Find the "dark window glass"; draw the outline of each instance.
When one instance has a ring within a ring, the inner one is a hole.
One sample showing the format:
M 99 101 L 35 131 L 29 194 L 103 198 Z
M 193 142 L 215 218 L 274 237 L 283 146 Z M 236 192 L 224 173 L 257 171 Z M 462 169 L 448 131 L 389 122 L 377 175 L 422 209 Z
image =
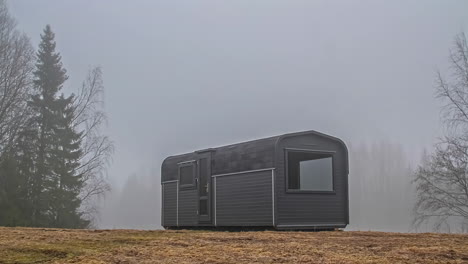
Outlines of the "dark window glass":
M 194 165 L 192 164 L 188 164 L 190 165 L 184 165 L 179 168 L 179 185 L 182 187 L 187 187 L 194 186 L 195 177 L 194 172 Z
M 207 168 L 207 164 L 208 160 L 206 158 L 202 158 L 201 160 L 200 158 L 199 169 L 199 181 L 200 179 L 199 186 L 200 186 L 199 191 L 199 196 L 207 196 L 208 190 L 208 183 L 207 178 L 209 177 Z
M 333 191 L 333 164 L 332 155 L 308 152 L 302 152 L 290 151 L 287 153 L 288 165 L 288 189 L 293 190 L 318 191 Z
M 208 201 L 206 200 L 200 200 L 199 209 L 199 214 L 202 215 L 208 215 Z

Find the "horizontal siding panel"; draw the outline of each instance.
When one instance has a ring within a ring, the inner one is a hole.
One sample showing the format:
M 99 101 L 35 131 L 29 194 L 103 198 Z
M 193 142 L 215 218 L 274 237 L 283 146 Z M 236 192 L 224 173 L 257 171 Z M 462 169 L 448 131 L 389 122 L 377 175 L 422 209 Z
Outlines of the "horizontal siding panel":
M 216 179 L 216 224 L 219 226 L 272 226 L 272 194 L 271 171 L 261 171 L 235 175 L 218 177 Z
M 171 183 L 166 183 L 162 185 L 163 201 L 162 207 L 163 213 L 163 219 L 162 217 L 163 222 L 162 225 L 165 226 L 176 226 L 177 222 L 176 218 L 177 216 L 177 210 L 176 212 L 177 204 L 177 195 L 176 193 L 177 185 L 176 181 Z
M 197 212 L 198 208 L 198 191 L 195 189 L 191 190 L 183 190 L 179 191 L 179 226 L 194 226 L 198 225 L 198 216 Z

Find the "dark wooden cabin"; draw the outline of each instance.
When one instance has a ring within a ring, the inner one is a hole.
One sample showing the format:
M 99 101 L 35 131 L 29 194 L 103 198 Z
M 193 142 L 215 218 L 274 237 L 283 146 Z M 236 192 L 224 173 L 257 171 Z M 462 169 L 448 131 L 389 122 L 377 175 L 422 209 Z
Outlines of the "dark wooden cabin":
M 278 229 L 318 229 L 345 228 L 349 221 L 348 180 L 348 155 L 346 145 L 340 139 L 314 131 L 305 131 L 240 143 L 216 148 L 212 148 L 166 158 L 163 163 L 161 171 L 162 195 L 162 224 L 164 228 L 191 227 L 272 227 Z

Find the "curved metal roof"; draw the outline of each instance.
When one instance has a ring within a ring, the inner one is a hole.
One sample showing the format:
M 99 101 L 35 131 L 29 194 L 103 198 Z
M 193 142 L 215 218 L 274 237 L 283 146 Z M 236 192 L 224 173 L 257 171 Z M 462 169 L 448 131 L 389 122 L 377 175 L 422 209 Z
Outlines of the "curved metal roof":
M 163 162 L 162 169 L 166 168 L 166 172 L 176 173 L 175 168 L 177 166 L 170 166 L 185 161 L 195 159 L 198 153 L 212 152 L 212 174 L 220 174 L 238 171 L 260 169 L 274 167 L 275 153 L 276 148 L 279 142 L 286 138 L 306 135 L 310 134 L 326 138 L 330 140 L 338 142 L 343 145 L 347 156 L 347 148 L 343 141 L 338 138 L 315 131 L 311 130 L 299 132 L 289 133 L 281 135 L 242 142 L 213 148 L 204 149 L 184 154 L 167 157 Z

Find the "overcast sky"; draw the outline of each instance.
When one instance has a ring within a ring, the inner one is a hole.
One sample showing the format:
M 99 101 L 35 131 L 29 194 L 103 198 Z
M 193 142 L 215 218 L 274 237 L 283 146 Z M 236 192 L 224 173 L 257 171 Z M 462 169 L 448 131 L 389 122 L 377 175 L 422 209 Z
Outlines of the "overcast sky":
M 429 148 L 441 133 L 438 102 L 434 99 L 434 82 L 436 69 L 446 70 L 448 53 L 456 33 L 468 29 L 468 1 L 339 1 L 214 1 L 112 1 L 14 0 L 9 3 L 12 14 L 18 19 L 18 27 L 30 36 L 35 46 L 39 43 L 39 36 L 46 24 L 50 24 L 56 35 L 57 46 L 70 76 L 67 86 L 68 91 L 77 89 L 91 65 L 103 66 L 106 95 L 106 107 L 109 117 L 108 132 L 116 144 L 114 161 L 109 173 L 116 183 L 121 183 L 131 174 L 146 168 L 159 168 L 164 156 L 289 132 L 312 129 L 342 138 L 349 144 L 385 139 L 402 144 L 411 157 L 416 157 L 424 147 Z

